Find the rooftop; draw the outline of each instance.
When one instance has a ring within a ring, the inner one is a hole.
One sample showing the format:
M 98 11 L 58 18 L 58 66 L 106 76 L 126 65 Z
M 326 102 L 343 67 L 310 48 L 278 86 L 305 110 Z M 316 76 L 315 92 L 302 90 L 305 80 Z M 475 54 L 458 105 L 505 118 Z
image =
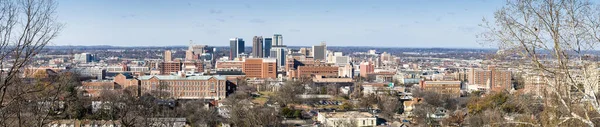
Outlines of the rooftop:
M 327 117 L 328 118 L 367 118 L 374 117 L 373 115 L 367 112 L 349 111 L 347 112 L 319 112 L 319 115 L 323 115 Z
M 218 80 L 226 80 L 226 77 L 224 76 L 219 76 L 221 75 L 215 76 L 198 75 L 196 76 L 185 76 L 185 77 L 174 75 L 147 75 L 145 76 L 141 76 L 137 79 L 142 80 L 147 80 L 153 77 L 155 77 L 161 80 L 207 80 L 214 77 L 215 78 Z

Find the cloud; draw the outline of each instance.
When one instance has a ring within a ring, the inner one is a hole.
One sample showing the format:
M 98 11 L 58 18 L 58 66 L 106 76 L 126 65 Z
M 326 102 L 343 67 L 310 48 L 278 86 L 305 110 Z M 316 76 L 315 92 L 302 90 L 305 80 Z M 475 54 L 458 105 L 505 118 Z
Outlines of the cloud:
M 220 14 L 223 12 L 221 10 L 211 9 L 209 11 L 210 14 Z
M 225 20 L 223 19 L 215 19 L 220 22 L 225 22 Z
M 253 19 L 249 21 L 252 23 L 257 23 L 262 24 L 260 23 L 265 23 L 265 21 L 261 19 Z

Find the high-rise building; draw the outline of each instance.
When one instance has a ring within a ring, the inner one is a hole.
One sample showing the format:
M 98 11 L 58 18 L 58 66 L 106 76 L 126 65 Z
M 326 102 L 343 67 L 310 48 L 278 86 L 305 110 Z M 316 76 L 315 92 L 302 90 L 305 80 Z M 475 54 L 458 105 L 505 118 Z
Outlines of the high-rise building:
M 469 84 L 474 85 L 476 85 L 482 88 L 484 88 L 491 91 L 499 91 L 507 89 L 512 87 L 511 84 L 511 72 L 507 70 L 499 70 L 492 66 L 489 66 L 487 70 L 471 68 L 468 73 L 468 80 Z
M 252 56 L 255 58 L 262 58 L 263 56 L 263 40 L 262 36 L 254 36 L 253 39 Z
M 86 53 L 83 53 L 79 54 L 75 54 L 74 57 L 73 61 L 75 62 L 84 63 L 92 62 L 94 60 L 93 56 L 94 57 L 92 54 Z
M 172 52 L 170 50 L 166 50 L 163 55 L 164 59 L 165 62 L 169 62 L 172 61 L 172 57 L 171 59 L 172 55 Z
M 244 47 L 245 49 L 244 40 L 241 38 L 234 38 L 230 39 L 230 59 L 234 59 L 235 58 L 239 56 L 237 55 L 244 53 Z
M 187 52 L 186 50 L 185 59 L 187 61 L 189 61 L 194 60 L 194 52 L 192 50 L 188 50 Z
M 333 58 L 333 62 L 331 62 L 335 64 L 333 65 L 341 66 L 345 66 L 350 64 L 350 57 L 348 56 L 334 56 Z
M 327 53 L 326 55 L 326 51 L 327 51 L 325 42 L 322 42 L 321 45 L 316 45 L 312 47 L 312 53 L 311 53 L 313 56 L 315 60 L 321 60 L 321 61 L 325 60 Z
M 281 34 L 274 34 L 273 39 L 273 46 L 278 46 L 283 45 L 283 41 L 282 36 Z
M 360 75 L 361 77 L 365 77 L 365 78 L 369 76 L 367 75 L 374 72 L 374 68 L 375 68 L 373 64 L 374 63 L 368 62 L 363 62 L 361 63 L 360 64 Z
M 206 51 L 210 51 L 206 49 L 208 48 L 207 45 L 191 45 L 188 47 L 188 51 L 191 51 L 195 54 L 193 55 L 198 55 L 208 52 Z
M 277 75 L 277 70 L 276 59 L 270 58 L 247 58 L 249 59 L 245 59 L 244 63 L 242 66 L 242 70 L 246 75 L 246 77 L 253 78 L 270 78 L 275 79 Z
M 306 48 L 300 48 L 299 50 L 300 54 L 302 54 L 306 56 L 312 56 L 310 49 Z
M 287 47 L 284 45 L 276 45 L 278 46 L 273 46 L 271 49 L 271 57 L 276 59 L 278 67 L 283 67 L 285 66 L 286 56 L 287 56 L 286 53 Z
M 270 57 L 270 53 L 272 45 L 273 45 L 272 40 L 272 38 L 264 38 L 264 44 L 263 57 L 268 58 Z

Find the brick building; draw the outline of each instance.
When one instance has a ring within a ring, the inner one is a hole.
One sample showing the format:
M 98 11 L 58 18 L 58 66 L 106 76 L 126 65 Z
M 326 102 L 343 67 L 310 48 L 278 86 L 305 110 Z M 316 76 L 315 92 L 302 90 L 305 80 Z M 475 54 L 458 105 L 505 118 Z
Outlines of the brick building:
M 268 58 L 248 58 L 244 60 L 244 63 L 242 67 L 242 71 L 246 74 L 246 77 L 253 78 L 270 78 L 275 79 L 277 76 L 277 72 L 276 59 Z
M 446 94 L 455 97 L 460 97 L 461 81 L 421 81 L 420 84 L 420 88 L 427 91 L 431 91 L 442 94 Z
M 493 66 L 489 66 L 487 70 L 471 68 L 467 73 L 468 77 L 468 82 L 472 85 L 476 85 L 481 88 L 484 88 L 491 91 L 499 91 L 507 89 L 512 88 L 512 76 L 510 71 L 497 69 Z
M 176 73 L 183 70 L 193 72 L 204 72 L 204 67 L 202 62 L 196 61 L 183 61 L 185 62 L 179 61 L 174 61 L 170 62 L 161 62 L 159 65 L 159 69 L 161 73 L 161 74 L 166 75 L 173 73 Z
M 298 66 L 297 70 L 292 70 L 289 72 L 288 72 L 291 78 L 292 78 L 311 77 L 315 75 L 319 75 L 327 77 L 337 77 L 338 75 L 339 67 L 333 66 Z
M 360 65 L 360 76 L 364 78 L 366 78 L 369 76 L 367 75 L 374 72 L 375 65 L 374 67 L 374 64 L 371 62 L 361 62 Z
M 233 60 L 230 60 L 226 61 L 217 61 L 215 67 L 216 70 L 221 70 L 238 69 L 242 69 L 244 62 L 244 61 Z
M 141 86 L 140 90 L 142 93 L 153 92 L 153 91 L 166 92 L 166 97 L 170 98 L 183 99 L 214 99 L 218 100 L 223 99 L 230 93 L 232 93 L 235 88 L 232 83 L 228 82 L 225 76 L 196 76 L 174 75 L 155 75 L 151 76 L 141 76 L 137 78 L 139 81 Z

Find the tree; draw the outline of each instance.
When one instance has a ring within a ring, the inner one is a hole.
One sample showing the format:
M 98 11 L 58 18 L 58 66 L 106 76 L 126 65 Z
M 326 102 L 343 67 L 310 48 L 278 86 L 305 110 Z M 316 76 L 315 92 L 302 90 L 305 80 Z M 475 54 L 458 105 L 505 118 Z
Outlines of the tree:
M 299 103 L 300 102 L 300 98 L 297 96 L 305 93 L 304 85 L 299 82 L 289 81 L 288 81 L 280 87 L 278 91 L 275 92 L 275 94 L 274 99 L 281 104 L 284 105 L 295 103 Z
M 508 1 L 504 7 L 496 11 L 493 22 L 484 19 L 482 26 L 485 30 L 480 36 L 482 43 L 497 44 L 500 50 L 504 52 L 517 54 L 530 61 L 530 65 L 536 73 L 543 76 L 546 84 L 542 88 L 548 90 L 544 94 L 544 119 L 536 122 L 522 122 L 518 121 L 498 123 L 490 123 L 491 125 L 506 124 L 519 124 L 541 126 L 575 126 L 581 124 L 588 126 L 598 126 L 593 121 L 594 117 L 588 117 L 600 114 L 600 103 L 594 94 L 599 91 L 593 89 L 599 82 L 596 62 L 586 59 L 587 54 L 595 49 L 600 41 L 600 8 L 598 4 L 585 0 L 521 0 L 519 1 Z M 583 85 L 583 90 L 579 85 Z M 543 62 L 547 60 L 552 62 Z
M 62 25 L 55 21 L 55 16 L 56 2 L 51 0 L 42 1 L 26 0 L 5 0 L 0 2 L 0 68 L 7 69 L 0 71 L 0 125 L 5 126 L 41 126 L 48 122 L 48 116 L 55 112 L 52 110 L 39 110 L 43 104 L 56 105 L 60 90 L 66 86 L 59 84 L 51 83 L 55 81 L 51 80 L 49 84 L 43 85 L 37 85 L 28 75 L 22 76 L 35 55 L 39 53 L 46 45 L 58 35 Z
M 392 120 L 394 115 L 399 113 L 401 106 L 400 101 L 394 96 L 387 96 L 383 98 L 376 104 L 381 111 L 380 117 L 381 115 L 383 118 L 387 118 L 388 120 Z

